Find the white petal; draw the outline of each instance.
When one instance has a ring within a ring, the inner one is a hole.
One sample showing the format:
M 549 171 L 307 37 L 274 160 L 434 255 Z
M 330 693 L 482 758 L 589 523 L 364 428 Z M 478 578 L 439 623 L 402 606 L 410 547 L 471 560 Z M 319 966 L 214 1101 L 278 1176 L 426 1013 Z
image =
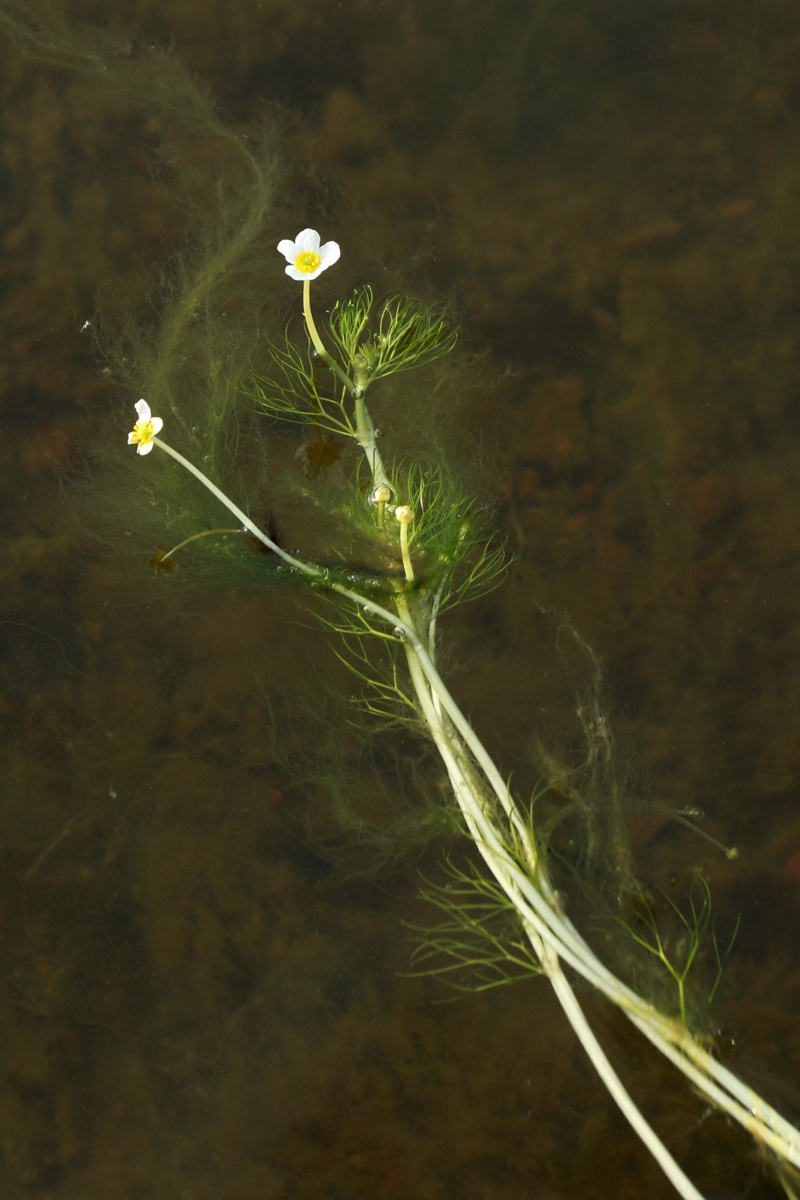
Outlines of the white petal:
M 151 411 L 147 402 L 143 398 L 136 402 L 135 407 L 139 420 L 139 421 L 146 422 L 151 419 Z
M 293 262 L 297 255 L 297 249 L 295 243 L 287 238 L 277 244 L 277 250 L 286 257 L 287 261 Z
M 285 273 L 291 278 L 298 281 L 302 281 L 314 277 L 308 273 L 301 272 L 292 264 L 285 267 Z
M 297 252 L 304 252 L 308 251 L 319 252 L 320 240 L 320 235 L 316 230 L 310 229 L 305 229 L 298 234 L 295 243 Z
M 151 420 L 153 434 L 155 435 L 159 433 L 163 427 L 163 419 L 159 417 L 152 417 Z
M 151 452 L 153 448 L 153 442 L 148 442 L 146 443 L 140 443 L 137 447 L 137 454 L 141 455 L 145 455 Z
M 136 436 L 134 432 L 130 432 L 128 435 L 128 440 L 127 444 L 129 445 L 136 444 Z
M 341 251 L 339 244 L 333 241 L 329 241 L 319 248 L 318 252 L 323 261 L 326 268 L 339 260 Z

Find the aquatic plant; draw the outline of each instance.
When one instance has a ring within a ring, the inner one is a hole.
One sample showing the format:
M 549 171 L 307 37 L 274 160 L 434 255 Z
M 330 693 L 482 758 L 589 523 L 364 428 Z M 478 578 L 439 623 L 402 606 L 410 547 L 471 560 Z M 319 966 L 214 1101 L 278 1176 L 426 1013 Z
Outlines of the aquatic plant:
M 572 980 L 577 976 L 607 998 L 711 1103 L 740 1124 L 775 1161 L 790 1195 L 790 1173 L 800 1168 L 800 1132 L 720 1061 L 693 1013 L 689 985 L 703 959 L 704 935 L 713 930 L 708 887 L 702 878 L 684 905 L 656 903 L 635 881 L 621 821 L 621 797 L 597 786 L 589 799 L 579 776 L 547 760 L 543 787 L 531 798 L 519 798 L 454 697 L 440 671 L 443 614 L 501 583 L 507 559 L 477 494 L 414 425 L 411 451 L 382 450 L 371 409 L 375 384 L 443 360 L 456 349 L 457 333 L 446 313 L 403 294 L 377 300 L 371 287 L 358 287 L 318 323 L 311 303 L 311 283 L 340 259 L 339 245 L 309 228 L 276 244 L 290 278 L 302 284 L 302 331 L 291 324 L 265 342 L 257 317 L 238 301 L 267 286 L 261 253 L 275 193 L 268 138 L 257 151 L 228 136 L 209 104 L 170 59 L 149 56 L 146 88 L 130 56 L 107 44 L 76 36 L 60 21 L 45 33 L 19 4 L 0 5 L 0 27 L 41 58 L 119 79 L 138 100 L 163 104 L 173 120 L 219 135 L 230 157 L 219 165 L 233 177 L 197 215 L 195 251 L 184 255 L 159 319 L 146 335 L 132 331 L 119 358 L 121 383 L 135 403 L 131 463 L 113 476 L 117 511 L 144 493 L 157 499 L 151 507 L 174 544 L 150 559 L 157 574 L 167 574 L 190 545 L 226 579 L 237 569 L 260 586 L 292 585 L 307 596 L 363 690 L 355 699 L 356 714 L 403 725 L 430 740 L 447 778 L 463 835 L 476 849 L 483 865 L 448 858 L 448 883 L 426 885 L 424 893 L 444 919 L 421 933 L 413 968 L 454 978 L 458 987 L 487 988 L 520 976 L 543 975 L 611 1096 L 682 1196 L 694 1200 L 700 1195 L 631 1098 L 586 1018 Z M 628 980 L 610 968 L 571 920 L 554 880 L 558 831 L 571 818 L 615 861 L 618 905 L 610 918 L 632 953 Z M 308 431 L 308 468 L 298 495 L 327 522 L 329 554 L 302 556 L 285 548 L 264 522 L 252 517 L 260 481 L 267 471 L 256 429 L 264 420 L 298 425 Z M 610 736 L 601 712 L 587 718 L 587 764 L 600 780 Z M 403 405 L 396 399 L 383 420 L 391 448 Z M 326 454 L 350 471 L 332 487 L 325 478 Z M 713 976 L 706 995 L 716 991 L 721 960 L 712 938 Z M 653 988 L 651 966 L 659 968 L 668 989 Z M 665 932 L 664 917 L 680 927 L 678 941 Z M 250 554 L 252 538 L 269 554 Z M 151 518 L 142 539 L 159 526 Z
M 196 478 L 293 576 L 336 604 L 337 617 L 326 625 L 356 647 L 341 656 L 369 688 L 368 712 L 414 724 L 432 740 L 447 774 L 467 834 L 482 856 L 487 873 L 450 863 L 451 884 L 426 889 L 425 895 L 448 916 L 443 925 L 424 932 L 415 964 L 437 974 L 472 971 L 476 979 L 463 985 L 484 988 L 521 975 L 542 974 L 548 979 L 569 1022 L 612 1096 L 680 1193 L 687 1198 L 700 1195 L 666 1149 L 628 1093 L 588 1023 L 565 969 L 570 968 L 605 995 L 709 1100 L 746 1128 L 761 1145 L 792 1166 L 800 1166 L 800 1133 L 724 1066 L 692 1027 L 686 985 L 699 957 L 711 914 L 708 884 L 699 880 L 699 900 L 689 895 L 687 912 L 668 902 L 685 938 L 682 948 L 669 950 L 655 907 L 642 892 L 616 921 L 636 948 L 659 962 L 677 991 L 674 1013 L 613 974 L 568 917 L 552 879 L 547 847 L 554 827 L 538 796 L 527 808 L 520 803 L 446 685 L 436 665 L 440 612 L 496 584 L 504 571 L 504 555 L 476 513 L 472 496 L 461 494 L 441 466 L 431 471 L 383 459 L 365 394 L 374 381 L 446 354 L 454 347 L 455 334 L 441 315 L 396 297 L 375 309 L 371 290 L 363 289 L 329 317 L 335 353 L 328 349 L 312 316 L 310 281 L 340 257 L 336 242 L 321 247 L 317 231 L 307 230 L 277 247 L 291 262 L 286 272 L 302 283 L 307 346 L 293 350 L 289 335 L 269 352 L 279 379 L 253 371 L 243 390 L 267 415 L 335 432 L 357 444 L 366 462 L 366 482 L 354 475 L 351 513 L 338 510 L 341 521 L 352 520 L 381 572 L 358 580 L 343 553 L 341 566 L 325 566 L 287 552 L 202 471 L 160 437 L 162 422 L 141 399 L 136 406 L 138 419 L 128 439 L 141 454 L 157 446 Z M 315 355 L 328 367 L 327 375 L 314 366 Z M 341 545 L 351 540 L 345 527 Z

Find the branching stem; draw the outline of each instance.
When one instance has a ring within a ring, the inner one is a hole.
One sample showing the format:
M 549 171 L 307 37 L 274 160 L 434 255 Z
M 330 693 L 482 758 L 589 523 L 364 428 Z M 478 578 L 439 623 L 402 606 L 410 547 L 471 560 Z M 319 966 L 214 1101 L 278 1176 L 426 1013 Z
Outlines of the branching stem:
M 783 1160 L 800 1169 L 800 1132 L 708 1052 L 682 1022 L 669 1018 L 616 977 L 600 960 L 565 915 L 537 850 L 532 829 L 514 802 L 505 780 L 437 671 L 429 642 L 429 628 L 419 628 L 417 612 L 400 586 L 390 609 L 334 580 L 324 568 L 298 559 L 281 548 L 197 467 L 157 436 L 153 443 L 195 476 L 251 533 L 297 573 L 326 588 L 387 625 L 403 643 L 418 710 L 439 753 L 472 838 L 489 869 L 517 911 L 526 934 L 576 1034 L 609 1091 L 684 1200 L 700 1200 L 700 1193 L 677 1165 L 622 1084 L 588 1024 L 562 968 L 562 960 L 610 999 L 631 1021 L 710 1101 L 722 1109 Z M 382 462 L 369 437 L 358 435 L 377 485 L 388 486 Z M 406 542 L 403 556 L 407 580 L 414 579 Z M 407 535 L 407 524 L 401 524 L 401 534 Z M 368 426 L 359 421 L 362 433 Z

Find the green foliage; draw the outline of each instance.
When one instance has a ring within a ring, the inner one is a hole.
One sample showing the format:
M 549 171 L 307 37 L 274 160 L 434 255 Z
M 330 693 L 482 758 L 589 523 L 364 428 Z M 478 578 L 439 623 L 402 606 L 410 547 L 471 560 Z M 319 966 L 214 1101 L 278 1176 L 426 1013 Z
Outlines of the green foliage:
M 418 712 L 400 656 L 401 642 L 382 622 L 373 618 L 369 608 L 360 608 L 352 614 L 346 612 L 334 601 L 333 609 L 335 616 L 323 616 L 319 619 L 329 631 L 341 636 L 343 645 L 334 649 L 336 656 L 358 681 L 360 691 L 349 696 L 350 705 L 359 711 L 379 720 L 382 729 L 394 724 L 407 723 L 419 727 Z M 384 654 L 376 657 L 375 642 L 382 644 Z
M 457 342 L 457 332 L 438 311 L 411 298 L 397 296 L 386 300 L 373 320 L 373 293 L 369 285 L 356 289 L 351 297 L 335 304 L 328 319 L 329 332 L 340 359 L 327 358 L 336 373 L 331 373 L 316 353 L 308 331 L 299 347 L 290 325 L 280 340 L 267 344 L 270 362 L 266 369 L 253 367 L 242 388 L 259 410 L 277 419 L 355 438 L 359 416 L 354 404 L 377 379 L 429 364 L 450 352 Z
M 135 399 L 146 397 L 176 448 L 199 464 L 218 486 L 242 496 L 260 518 L 263 511 L 264 465 L 253 414 L 242 410 L 239 380 L 273 318 L 263 284 L 263 260 L 278 239 L 272 211 L 282 173 L 275 150 L 280 119 L 269 117 L 246 138 L 219 118 L 213 101 L 170 51 L 148 41 L 120 37 L 67 20 L 60 4 L 46 0 L 0 0 L 0 28 L 24 53 L 86 78 L 88 87 L 126 99 L 147 112 L 157 112 L 160 141 L 147 146 L 169 180 L 168 194 L 181 209 L 187 241 L 172 254 L 158 287 L 140 309 L 126 312 L 118 329 L 101 329 L 104 372 L 117 389 L 120 403 L 87 452 L 92 475 L 72 491 L 81 522 L 93 537 L 111 546 L 119 572 L 147 580 L 146 562 L 200 532 L 228 526 L 215 499 L 173 463 L 139 459 L 126 444 L 126 432 L 133 425 Z M 180 566 L 163 590 L 182 592 L 186 586 L 246 578 L 264 585 L 273 573 L 265 555 L 253 551 L 252 539 L 241 537 L 212 538 L 180 555 Z
M 444 914 L 444 920 L 431 928 L 409 925 L 419 942 L 412 955 L 412 975 L 437 977 L 459 992 L 478 992 L 541 974 L 541 968 L 528 941 L 522 933 L 514 906 L 500 887 L 481 867 L 469 860 L 461 867 L 448 856 L 442 864 L 448 882 L 440 883 L 425 882 L 420 896 Z
M 264 374 L 252 369 L 242 388 L 244 394 L 252 400 L 258 410 L 276 419 L 350 437 L 355 437 L 348 391 L 340 385 L 330 397 L 321 387 L 322 373 L 329 374 L 320 360 L 314 358 L 310 340 L 306 334 L 303 348 L 298 347 L 288 327 L 280 342 L 269 343 L 267 347 L 271 363 Z
M 374 295 L 371 287 L 366 285 L 355 289 L 348 298 L 336 302 L 328 318 L 329 328 L 334 342 L 340 350 L 344 363 L 349 365 L 353 363 L 363 342 L 362 337 L 366 332 L 369 337 L 369 327 Z
M 731 950 L 736 933 L 734 928 L 726 953 L 722 952 L 713 923 L 710 887 L 704 875 L 696 873 L 681 905 L 662 891 L 653 897 L 640 889 L 633 898 L 625 916 L 615 916 L 614 921 L 634 946 L 655 962 L 674 991 L 676 1013 L 684 1026 L 690 1027 L 690 1007 L 698 1003 L 707 1008 L 713 1001 L 721 983 L 724 965 Z M 637 978 L 637 987 L 643 983 Z
M 333 559 L 325 563 L 330 579 L 358 589 L 365 583 L 371 594 L 401 589 L 400 528 L 392 516 L 396 505 L 408 505 L 415 516 L 409 530 L 409 546 L 414 569 L 416 595 L 427 600 L 427 618 L 434 620 L 441 611 L 491 590 L 503 577 L 506 567 L 505 542 L 494 537 L 489 525 L 490 513 L 476 496 L 465 491 L 444 464 L 444 455 L 417 452 L 408 465 L 392 457 L 381 463 L 382 477 L 388 485 L 389 503 L 375 503 L 375 433 L 363 399 L 367 386 L 382 377 L 431 362 L 452 350 L 457 336 L 438 311 L 409 298 L 392 297 L 375 312 L 372 288 L 365 286 L 334 306 L 329 318 L 329 330 L 340 359 L 336 375 L 316 353 L 308 328 L 299 345 L 291 329 L 266 347 L 269 359 L 266 369 L 251 367 L 242 388 L 258 410 L 278 421 L 306 426 L 314 431 L 309 446 L 325 445 L 324 437 L 343 438 L 342 445 L 365 451 L 357 457 L 356 480 L 343 489 L 326 486 L 323 467 L 310 466 L 307 480 L 295 480 L 293 490 L 331 526 Z M 360 580 L 351 566 L 355 560 L 375 565 L 376 571 Z M 364 636 L 358 617 L 348 632 Z M 408 424 L 408 411 L 397 412 L 400 427 Z M 332 464 L 339 458 L 334 448 L 327 457 Z M 370 473 L 365 483 L 360 483 L 366 465 Z
M 390 297 L 382 303 L 376 319 L 372 319 L 373 291 L 368 285 L 355 290 L 352 296 L 334 306 L 329 317 L 329 328 L 334 341 L 341 351 L 345 365 L 356 373 L 360 385 L 364 387 L 382 377 L 425 365 L 447 354 L 454 348 L 458 336 L 443 314 L 412 298 L 401 296 Z M 367 337 L 362 337 L 371 327 L 373 331 Z
M 440 611 L 489 591 L 501 581 L 508 566 L 504 540 L 496 537 L 490 526 L 490 514 L 477 497 L 466 494 L 444 465 L 417 460 L 395 482 L 396 494 L 400 503 L 410 506 L 416 514 L 408 538 L 420 585 L 424 593 L 435 593 Z

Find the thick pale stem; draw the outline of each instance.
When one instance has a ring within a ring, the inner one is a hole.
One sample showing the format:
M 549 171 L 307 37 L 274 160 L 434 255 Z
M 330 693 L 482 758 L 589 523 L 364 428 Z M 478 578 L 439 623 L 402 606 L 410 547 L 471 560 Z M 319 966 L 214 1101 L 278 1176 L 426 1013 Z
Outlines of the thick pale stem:
M 679 1166 L 643 1115 L 618 1076 L 590 1027 L 560 964 L 558 950 L 553 946 L 550 932 L 525 920 L 525 927 L 544 971 L 554 989 L 557 998 L 580 1042 L 607 1089 L 631 1125 L 684 1200 L 703 1200 L 702 1196 Z M 468 765 L 463 762 L 463 750 L 434 706 L 428 682 L 413 647 L 406 644 L 409 669 L 420 709 L 446 768 L 455 794 L 476 845 L 495 877 L 514 902 L 516 891 L 508 872 L 510 864 L 478 794 Z
M 391 484 L 387 475 L 377 443 L 377 433 L 370 414 L 365 403 L 363 394 L 354 393 L 355 413 L 356 424 L 355 435 L 366 457 L 373 480 L 373 485 L 376 489 L 383 486 L 391 488 Z

